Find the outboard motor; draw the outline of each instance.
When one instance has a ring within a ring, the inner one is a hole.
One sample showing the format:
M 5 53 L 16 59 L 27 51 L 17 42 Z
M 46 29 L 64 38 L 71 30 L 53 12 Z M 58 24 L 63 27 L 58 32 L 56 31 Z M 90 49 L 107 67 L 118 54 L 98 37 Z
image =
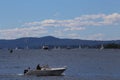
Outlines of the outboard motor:
M 26 68 L 24 71 L 24 76 L 28 71 Z

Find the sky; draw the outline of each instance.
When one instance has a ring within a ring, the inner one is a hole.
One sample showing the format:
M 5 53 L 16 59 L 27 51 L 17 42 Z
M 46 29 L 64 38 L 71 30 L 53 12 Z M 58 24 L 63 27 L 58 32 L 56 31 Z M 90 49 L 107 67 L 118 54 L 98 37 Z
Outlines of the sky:
M 120 0 L 0 0 L 0 39 L 15 39 L 23 37 L 35 37 L 52 36 L 60 38 L 69 38 L 76 39 L 95 40 L 120 40 Z

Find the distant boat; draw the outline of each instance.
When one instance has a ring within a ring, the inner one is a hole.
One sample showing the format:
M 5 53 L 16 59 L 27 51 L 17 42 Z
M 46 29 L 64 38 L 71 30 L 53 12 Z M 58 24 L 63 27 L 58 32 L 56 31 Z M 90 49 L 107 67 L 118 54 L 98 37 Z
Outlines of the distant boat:
M 68 68 L 64 67 L 61 67 L 63 68 L 43 68 L 40 70 L 29 70 L 25 73 L 23 74 L 25 75 L 29 75 L 42 76 L 61 76 L 63 72 Z
M 18 50 L 18 47 L 16 47 L 15 50 Z
M 104 47 L 105 46 L 101 45 L 100 50 L 104 49 Z
M 46 50 L 50 48 L 46 45 L 45 44 L 42 48 Z

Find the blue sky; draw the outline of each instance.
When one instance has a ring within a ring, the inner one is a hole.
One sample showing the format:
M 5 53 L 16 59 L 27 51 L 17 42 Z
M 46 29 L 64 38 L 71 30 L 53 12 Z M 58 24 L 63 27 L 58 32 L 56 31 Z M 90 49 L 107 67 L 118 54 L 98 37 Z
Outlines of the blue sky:
M 120 0 L 72 0 L 0 0 L 0 39 L 14 39 L 24 37 L 38 37 L 47 36 L 49 35 L 61 38 L 75 38 L 79 39 L 96 40 L 120 40 Z

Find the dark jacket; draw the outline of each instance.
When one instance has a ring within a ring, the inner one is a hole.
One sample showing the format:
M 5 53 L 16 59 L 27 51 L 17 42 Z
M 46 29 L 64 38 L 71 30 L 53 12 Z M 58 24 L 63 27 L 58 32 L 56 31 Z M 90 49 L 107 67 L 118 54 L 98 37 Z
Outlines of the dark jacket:
M 38 70 L 42 70 L 41 69 L 40 65 L 37 65 L 36 69 Z

